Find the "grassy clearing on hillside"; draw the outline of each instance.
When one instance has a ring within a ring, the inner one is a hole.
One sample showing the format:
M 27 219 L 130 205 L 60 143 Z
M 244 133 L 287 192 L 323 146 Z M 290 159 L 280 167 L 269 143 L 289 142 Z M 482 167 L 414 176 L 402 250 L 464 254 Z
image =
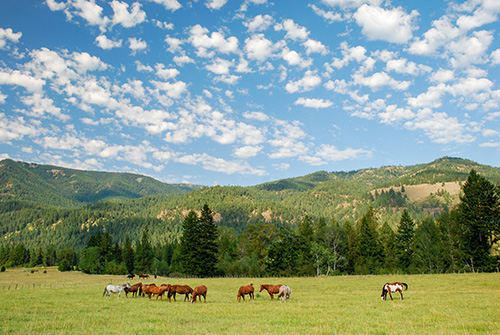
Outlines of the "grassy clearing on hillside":
M 193 287 L 203 284 L 208 287 L 207 303 L 190 304 L 183 302 L 183 295 L 178 296 L 177 302 L 160 301 L 113 295 L 110 300 L 102 297 L 104 286 L 110 283 L 117 284 L 126 282 L 125 276 L 87 275 L 78 272 L 62 273 L 52 268 L 45 273 L 41 270 L 35 273 L 22 269 L 8 270 L 0 275 L 0 334 L 161 334 L 281 334 L 285 333 L 300 334 L 475 334 L 496 333 L 500 327 L 500 274 L 465 274 L 397 276 L 363 276 L 304 278 L 259 278 L 183 279 L 157 278 L 155 283 L 187 284 Z M 394 295 L 394 301 L 380 301 L 381 287 L 386 281 L 405 281 L 410 286 L 403 301 L 398 300 L 399 294 Z M 292 290 L 291 300 L 286 303 L 271 300 L 266 291 L 258 293 L 259 285 L 268 283 L 275 284 L 281 283 L 289 285 Z M 237 303 L 236 296 L 238 287 L 252 282 L 256 288 L 256 300 Z

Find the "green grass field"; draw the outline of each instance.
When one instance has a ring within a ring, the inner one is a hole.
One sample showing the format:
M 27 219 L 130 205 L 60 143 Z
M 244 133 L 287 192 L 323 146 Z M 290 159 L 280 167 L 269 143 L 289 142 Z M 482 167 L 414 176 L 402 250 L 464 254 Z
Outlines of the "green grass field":
M 152 300 L 113 295 L 108 299 L 102 297 L 104 286 L 110 283 L 117 284 L 126 282 L 125 276 L 87 275 L 78 272 L 62 273 L 51 267 L 45 274 L 42 269 L 34 273 L 27 269 L 9 269 L 0 275 L 0 333 L 7 334 L 290 334 L 495 334 L 500 332 L 500 274 L 469 274 L 392 276 L 361 276 L 306 278 L 253 278 L 189 279 L 156 278 L 156 283 L 187 284 L 193 287 L 203 284 L 208 287 L 207 303 L 185 304 L 182 295 L 174 302 Z M 394 294 L 394 301 L 381 301 L 380 297 L 382 285 L 386 282 L 398 280 L 408 283 L 409 288 L 403 301 L 399 301 L 399 294 Z M 292 290 L 291 300 L 286 303 L 271 300 L 266 291 L 258 293 L 259 285 L 266 284 L 288 284 Z M 236 302 L 237 288 L 252 282 L 256 288 L 256 297 L 254 301 Z

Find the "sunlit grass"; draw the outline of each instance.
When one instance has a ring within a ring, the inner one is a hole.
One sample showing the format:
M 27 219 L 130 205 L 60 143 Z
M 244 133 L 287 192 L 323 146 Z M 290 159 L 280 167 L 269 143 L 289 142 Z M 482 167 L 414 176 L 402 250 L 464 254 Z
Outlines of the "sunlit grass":
M 262 278 L 186 279 L 156 278 L 155 283 L 187 284 L 193 287 L 203 284 L 208 287 L 207 303 L 185 304 L 183 295 L 177 296 L 177 302 L 160 301 L 113 295 L 108 299 L 102 297 L 104 286 L 110 283 L 117 284 L 127 282 L 124 276 L 101 276 L 87 275 L 77 272 L 61 273 L 51 267 L 45 274 L 42 269 L 34 273 L 24 269 L 9 269 L 4 273 L 0 273 L 0 333 L 9 334 L 196 334 L 370 334 L 487 334 L 496 333 L 500 327 L 500 274 L 465 274 L 398 276 L 364 276 L 305 278 Z M 258 292 L 259 285 L 284 283 L 292 288 L 291 300 L 286 303 L 271 301 L 267 292 Z M 394 301 L 380 301 L 381 287 L 386 281 L 404 281 L 410 285 L 403 301 L 399 301 L 399 294 L 394 294 Z M 236 296 L 239 286 L 253 283 L 256 289 L 256 297 L 254 301 L 237 302 Z

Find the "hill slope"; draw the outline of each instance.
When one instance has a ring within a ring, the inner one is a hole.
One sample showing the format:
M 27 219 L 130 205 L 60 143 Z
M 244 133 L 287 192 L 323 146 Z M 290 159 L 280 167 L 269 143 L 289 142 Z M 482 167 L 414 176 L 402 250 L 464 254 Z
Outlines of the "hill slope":
M 41 244 L 52 243 L 82 248 L 91 234 L 104 229 L 110 232 L 115 239 L 123 241 L 127 233 L 134 240 L 139 240 L 144 227 L 148 227 L 152 243 L 164 243 L 180 237 L 183 218 L 189 210 L 199 211 L 205 203 L 212 209 L 216 223 L 242 231 L 250 224 L 260 222 L 295 225 L 308 214 L 314 221 L 322 217 L 328 220 L 333 218 L 339 222 L 349 221 L 353 222 L 365 214 L 370 206 L 374 208 L 380 224 L 386 222 L 395 227 L 399 221 L 402 210 L 407 209 L 412 217 L 418 221 L 429 215 L 436 215 L 458 203 L 460 188 L 472 168 L 495 184 L 500 184 L 500 169 L 457 158 L 445 157 L 430 163 L 410 166 L 392 166 L 346 172 L 328 172 L 322 171 L 301 177 L 286 179 L 249 187 L 227 186 L 206 187 L 186 193 L 186 189 L 166 188 L 174 193 L 160 195 L 162 183 L 157 184 L 145 177 L 127 174 L 88 173 L 54 167 L 40 166 L 28 167 L 26 163 L 3 162 L 2 172 L 6 170 L 5 166 L 14 166 L 14 171 L 9 176 L 10 187 L 2 174 L 0 186 L 2 201 L 0 205 L 0 239 L 4 241 L 23 242 L 32 247 Z M 120 201 L 103 201 L 77 208 L 68 209 L 47 206 L 47 202 L 5 201 L 11 199 L 35 201 L 49 197 L 63 201 L 69 194 L 72 204 L 83 204 L 82 199 L 89 202 L 93 199 L 119 198 Z M 159 188 L 147 188 L 151 195 L 139 198 L 142 186 L 146 180 Z M 144 178 L 140 183 L 136 178 Z M 136 199 L 122 200 L 127 197 Z
M 132 199 L 157 194 L 180 194 L 202 188 L 196 185 L 168 184 L 161 182 L 149 177 L 128 173 L 119 173 L 84 171 L 53 166 L 11 161 L 7 159 L 0 161 L 0 201 L 16 200 L 31 201 L 47 205 L 66 207 L 75 207 L 90 203 L 112 199 Z

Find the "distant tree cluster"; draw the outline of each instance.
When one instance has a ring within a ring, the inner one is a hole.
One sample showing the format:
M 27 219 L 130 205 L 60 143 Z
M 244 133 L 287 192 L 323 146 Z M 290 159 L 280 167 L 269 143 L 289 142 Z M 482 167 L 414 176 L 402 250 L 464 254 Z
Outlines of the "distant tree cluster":
M 178 275 L 204 277 L 215 276 L 312 276 L 346 274 L 427 273 L 466 271 L 495 271 L 499 265 L 498 248 L 500 236 L 500 188 L 472 170 L 463 186 L 463 191 L 459 205 L 437 217 L 428 216 L 418 221 L 414 220 L 407 209 L 401 209 L 399 222 L 395 225 L 380 221 L 374 208 L 370 207 L 361 218 L 354 222 L 305 216 L 297 225 L 264 223 L 260 222 L 249 224 L 238 234 L 234 228 L 215 225 L 212 211 L 206 203 L 199 214 L 191 210 L 184 218 L 180 239 L 165 243 L 151 244 L 150 231 L 155 229 L 153 224 L 143 230 L 141 238 L 133 241 L 127 233 L 124 242 L 113 241 L 113 236 L 108 232 L 98 232 L 92 235 L 83 249 L 77 254 L 71 247 L 58 250 L 52 245 L 29 250 L 22 243 L 15 245 L 5 245 L 0 248 L 0 265 L 11 266 L 58 265 L 61 271 L 76 268 L 88 273 L 107 273 L 114 274 L 145 273 L 163 275 Z M 388 191 L 386 199 L 399 200 Z

